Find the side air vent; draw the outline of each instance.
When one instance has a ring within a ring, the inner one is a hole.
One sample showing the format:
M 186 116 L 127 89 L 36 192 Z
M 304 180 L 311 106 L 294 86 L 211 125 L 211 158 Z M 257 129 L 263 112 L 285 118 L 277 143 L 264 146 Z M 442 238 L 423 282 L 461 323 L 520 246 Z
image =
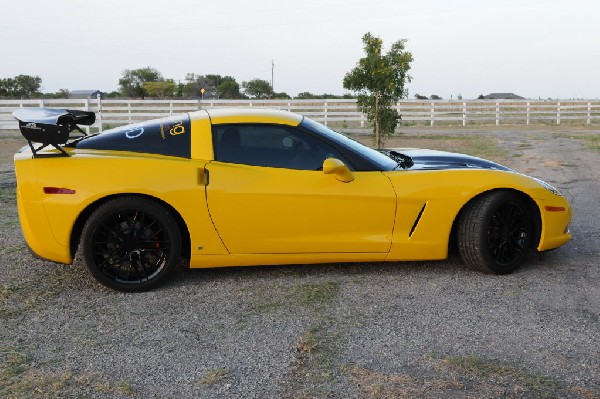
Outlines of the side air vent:
M 415 220 L 409 233 L 409 237 L 412 237 L 413 234 L 423 214 L 427 204 L 426 202 L 421 209 Z

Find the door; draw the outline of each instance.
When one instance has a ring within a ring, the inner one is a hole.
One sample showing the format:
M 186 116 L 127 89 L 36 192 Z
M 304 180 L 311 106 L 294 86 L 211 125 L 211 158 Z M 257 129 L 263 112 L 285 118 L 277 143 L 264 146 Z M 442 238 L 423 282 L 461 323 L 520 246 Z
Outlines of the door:
M 209 183 L 206 189 L 210 214 L 217 231 L 231 254 L 290 253 L 380 253 L 389 251 L 394 223 L 396 199 L 391 183 L 381 172 L 353 172 L 354 180 L 347 183 L 337 180 L 335 175 L 325 175 L 320 169 L 325 158 L 334 157 L 344 161 L 340 154 L 328 144 L 296 128 L 276 125 L 216 126 L 214 134 L 216 160 L 205 166 L 209 173 Z

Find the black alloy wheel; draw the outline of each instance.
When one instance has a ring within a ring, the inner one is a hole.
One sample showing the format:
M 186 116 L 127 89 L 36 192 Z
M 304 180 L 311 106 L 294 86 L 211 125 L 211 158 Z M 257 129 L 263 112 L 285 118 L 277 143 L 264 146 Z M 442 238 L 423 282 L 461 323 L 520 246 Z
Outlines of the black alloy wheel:
M 458 228 L 458 243 L 459 251 L 464 262 L 470 267 L 487 273 L 504 274 L 512 272 L 524 262 L 532 251 L 533 224 L 531 213 L 523 199 L 518 195 L 510 191 L 495 191 L 483 195 L 470 202 L 461 213 Z
M 175 268 L 179 260 L 181 252 L 181 235 L 177 224 L 168 210 L 147 198 L 124 197 L 108 201 L 102 205 L 91 215 L 82 233 L 83 258 L 91 274 L 103 285 L 121 291 L 144 291 L 159 285 Z

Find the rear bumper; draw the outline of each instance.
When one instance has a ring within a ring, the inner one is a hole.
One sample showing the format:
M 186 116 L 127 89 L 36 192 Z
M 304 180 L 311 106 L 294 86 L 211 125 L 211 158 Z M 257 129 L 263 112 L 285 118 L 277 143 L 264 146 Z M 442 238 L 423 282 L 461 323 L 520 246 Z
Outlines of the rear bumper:
M 20 224 L 27 245 L 32 253 L 39 258 L 65 264 L 71 264 L 73 260 L 70 251 L 69 247 L 59 244 L 55 239 L 53 235 L 41 200 L 30 200 L 25 203 L 20 188 L 17 191 L 17 201 Z

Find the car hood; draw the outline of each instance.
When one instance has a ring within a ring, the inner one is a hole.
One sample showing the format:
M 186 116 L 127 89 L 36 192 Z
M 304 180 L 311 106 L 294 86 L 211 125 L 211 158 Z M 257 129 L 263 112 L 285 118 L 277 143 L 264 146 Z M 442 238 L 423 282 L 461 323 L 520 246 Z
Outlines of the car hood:
M 406 168 L 412 170 L 435 170 L 458 169 L 469 168 L 502 170 L 507 171 L 512 171 L 511 169 L 491 161 L 476 157 L 463 154 L 434 150 L 410 148 L 392 148 L 385 151 L 393 151 L 407 156 L 412 159 L 413 165 Z

